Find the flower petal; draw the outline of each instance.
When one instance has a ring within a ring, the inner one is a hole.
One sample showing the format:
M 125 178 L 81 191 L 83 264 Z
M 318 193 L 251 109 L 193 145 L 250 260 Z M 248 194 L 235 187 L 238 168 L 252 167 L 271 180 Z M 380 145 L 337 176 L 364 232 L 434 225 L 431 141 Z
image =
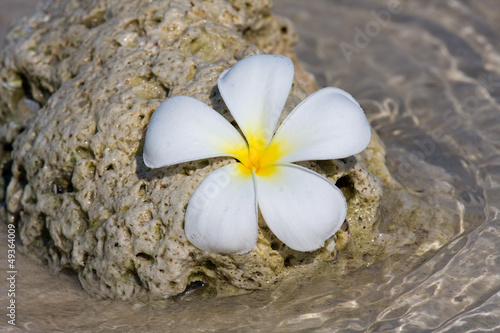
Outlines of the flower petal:
M 248 57 L 238 62 L 219 76 L 218 83 L 219 90 L 226 104 L 248 141 L 262 141 L 265 148 L 271 140 L 280 116 L 289 94 L 293 80 L 294 70 L 292 61 L 286 57 L 278 55 L 267 55 L 261 54 Z
M 242 167 L 240 163 L 232 163 L 214 171 L 206 178 L 195 191 L 190 200 L 185 214 L 185 233 L 190 242 L 197 247 L 204 250 L 222 253 L 245 253 L 251 250 L 256 243 L 258 234 L 258 213 L 254 182 L 251 173 L 242 172 Z
M 144 154 L 144 162 L 148 167 L 155 168 L 201 159 L 219 156 L 234 156 L 235 147 L 246 146 L 246 142 L 234 127 L 218 113 L 204 103 L 194 98 L 183 96 L 175 96 L 164 101 L 153 114 L 149 123 L 145 139 Z
M 325 241 L 339 230 L 346 216 L 347 208 L 345 199 L 341 191 L 333 184 L 325 178 L 310 170 L 297 165 L 289 164 L 274 165 L 275 170 L 267 176 L 255 176 L 256 182 L 258 201 L 262 215 L 271 231 L 284 243 L 292 249 L 300 251 L 310 251 L 315 250 L 323 246 Z
M 370 126 L 360 106 L 352 96 L 340 89 L 331 87 L 322 89 L 311 95 L 296 107 L 284 121 L 277 131 L 272 143 L 280 152 L 279 162 L 293 162 L 309 160 L 319 160 L 344 158 L 362 151 L 368 146 L 371 136 Z

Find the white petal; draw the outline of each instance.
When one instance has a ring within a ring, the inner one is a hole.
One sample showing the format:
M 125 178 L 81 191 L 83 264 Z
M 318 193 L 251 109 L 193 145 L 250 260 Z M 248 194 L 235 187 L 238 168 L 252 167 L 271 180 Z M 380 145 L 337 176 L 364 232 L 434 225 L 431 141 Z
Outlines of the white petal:
M 204 250 L 222 253 L 244 253 L 250 251 L 256 243 L 258 234 L 258 213 L 254 182 L 251 174 L 240 172 L 241 163 L 232 163 L 214 171 L 207 177 L 195 191 L 190 200 L 185 214 L 185 233 L 190 242 L 197 247 Z
M 268 176 L 255 176 L 256 182 L 258 201 L 262 215 L 272 232 L 284 243 L 291 248 L 300 251 L 310 251 L 315 250 L 323 246 L 325 241 L 339 230 L 346 216 L 347 208 L 345 199 L 341 191 L 333 184 L 325 178 L 310 170 L 293 164 L 275 165 L 276 170 Z
M 233 156 L 232 152 L 236 146 L 246 146 L 246 142 L 234 127 L 218 113 L 204 103 L 194 98 L 183 96 L 175 96 L 163 102 L 153 114 L 149 123 L 145 139 L 144 154 L 144 162 L 148 167 L 155 168 L 201 159 L 219 156 Z
M 294 74 L 293 63 L 289 58 L 278 55 L 254 55 L 240 61 L 220 75 L 218 82 L 219 90 L 228 108 L 244 134 L 248 141 L 263 140 L 263 145 L 267 146 L 271 140 L 280 116 L 290 91 Z
M 370 126 L 361 108 L 351 95 L 340 89 L 331 87 L 322 89 L 311 95 L 295 108 L 278 129 L 271 145 L 277 145 L 280 155 L 279 162 L 292 162 L 310 160 L 319 160 L 344 158 L 362 151 L 368 146 L 371 136 Z

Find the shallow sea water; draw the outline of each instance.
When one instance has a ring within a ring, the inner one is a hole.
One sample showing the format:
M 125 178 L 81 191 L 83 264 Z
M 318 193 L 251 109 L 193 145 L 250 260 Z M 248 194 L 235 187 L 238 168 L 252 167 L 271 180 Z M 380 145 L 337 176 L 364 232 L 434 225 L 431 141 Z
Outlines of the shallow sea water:
M 23 256 L 17 258 L 18 280 L 16 286 L 17 328 L 6 326 L 3 313 L 0 330 L 11 332 L 293 332 L 500 332 L 500 1 L 473 1 L 319 0 L 275 0 L 275 12 L 291 19 L 295 24 L 300 40 L 297 49 L 299 59 L 323 86 L 338 86 L 352 93 L 362 104 L 371 123 L 386 145 L 388 163 L 396 178 L 415 194 L 430 201 L 438 209 L 450 209 L 450 200 L 444 200 L 440 192 L 452 197 L 463 232 L 444 247 L 432 251 L 418 260 L 395 258 L 348 273 L 342 281 L 329 278 L 328 271 L 320 271 L 308 280 L 289 279 L 272 291 L 262 291 L 240 296 L 224 298 L 201 297 L 194 292 L 175 299 L 145 303 L 91 299 L 72 276 L 53 272 Z M 6 304 L 6 284 L 3 278 L 0 287 L 0 304 Z M 0 250 L 0 260 L 3 273 L 7 251 Z M 6 232 L 2 224 L 1 244 L 5 244 Z

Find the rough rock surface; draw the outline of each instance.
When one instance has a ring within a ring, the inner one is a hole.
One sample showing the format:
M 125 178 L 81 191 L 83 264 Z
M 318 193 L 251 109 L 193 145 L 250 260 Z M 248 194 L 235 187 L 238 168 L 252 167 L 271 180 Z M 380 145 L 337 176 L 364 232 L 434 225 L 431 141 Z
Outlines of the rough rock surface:
M 374 132 L 370 147 L 360 155 L 341 160 L 301 163 L 328 178 L 342 189 L 348 201 L 348 231 L 341 231 L 322 249 L 309 253 L 294 252 L 276 239 L 261 220 L 258 243 L 250 253 L 242 255 L 223 255 L 201 251 L 189 244 L 183 232 L 184 213 L 190 196 L 207 174 L 232 161 L 224 158 L 205 160 L 152 170 L 142 162 L 142 147 L 146 128 L 152 113 L 163 100 L 173 95 L 189 95 L 204 101 L 232 121 L 216 87 L 217 78 L 221 72 L 246 56 L 264 52 L 291 55 L 295 35 L 289 23 L 272 15 L 269 0 L 200 0 L 91 0 L 85 1 L 67 0 L 50 2 L 32 17 L 20 22 L 10 33 L 7 46 L 0 56 L 0 102 L 2 182 L 7 181 L 6 206 L 2 211 L 4 219 L 18 224 L 24 251 L 59 268 L 76 272 L 84 288 L 95 296 L 128 299 L 145 294 L 153 298 L 181 294 L 192 282 L 203 281 L 208 292 L 232 294 L 247 290 L 270 288 L 286 275 L 315 263 L 334 259 L 338 249 L 354 262 L 366 256 L 393 254 L 402 246 L 414 246 L 416 251 L 426 252 L 431 244 L 442 244 L 455 232 L 421 223 L 425 219 L 434 218 L 438 227 L 442 217 L 409 194 L 391 178 L 384 164 L 384 149 Z M 307 95 L 303 89 L 312 90 L 315 84 L 299 69 L 283 117 Z M 378 237 L 380 231 L 393 235 L 390 239 Z

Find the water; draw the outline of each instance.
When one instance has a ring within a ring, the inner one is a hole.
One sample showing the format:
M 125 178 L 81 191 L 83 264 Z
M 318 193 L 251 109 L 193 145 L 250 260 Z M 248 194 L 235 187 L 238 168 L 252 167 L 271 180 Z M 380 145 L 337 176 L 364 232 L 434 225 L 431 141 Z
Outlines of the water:
M 386 144 L 390 169 L 409 190 L 427 200 L 437 209 L 453 209 L 460 220 L 462 234 L 442 248 L 431 251 L 411 265 L 398 258 L 370 265 L 356 272 L 347 273 L 344 280 L 334 280 L 320 267 L 309 279 L 289 278 L 274 291 L 262 291 L 240 296 L 225 298 L 200 297 L 195 290 L 175 299 L 149 303 L 96 300 L 87 296 L 72 276 L 55 273 L 23 256 L 17 259 L 19 281 L 17 285 L 18 328 L 6 327 L 6 331 L 61 332 L 107 332 L 115 330 L 123 332 L 165 331 L 172 332 L 333 332 L 463 332 L 500 331 L 500 109 L 500 3 L 493 0 L 479 2 L 465 1 L 327 1 L 276 0 L 275 12 L 294 20 L 300 38 L 297 53 L 304 66 L 315 75 L 322 86 L 338 86 L 350 92 L 361 102 L 372 124 Z M 3 266 L 6 254 L 2 250 L 0 257 Z M 6 290 L 2 283 L 2 305 Z M 390 7 L 397 2 L 401 7 Z

